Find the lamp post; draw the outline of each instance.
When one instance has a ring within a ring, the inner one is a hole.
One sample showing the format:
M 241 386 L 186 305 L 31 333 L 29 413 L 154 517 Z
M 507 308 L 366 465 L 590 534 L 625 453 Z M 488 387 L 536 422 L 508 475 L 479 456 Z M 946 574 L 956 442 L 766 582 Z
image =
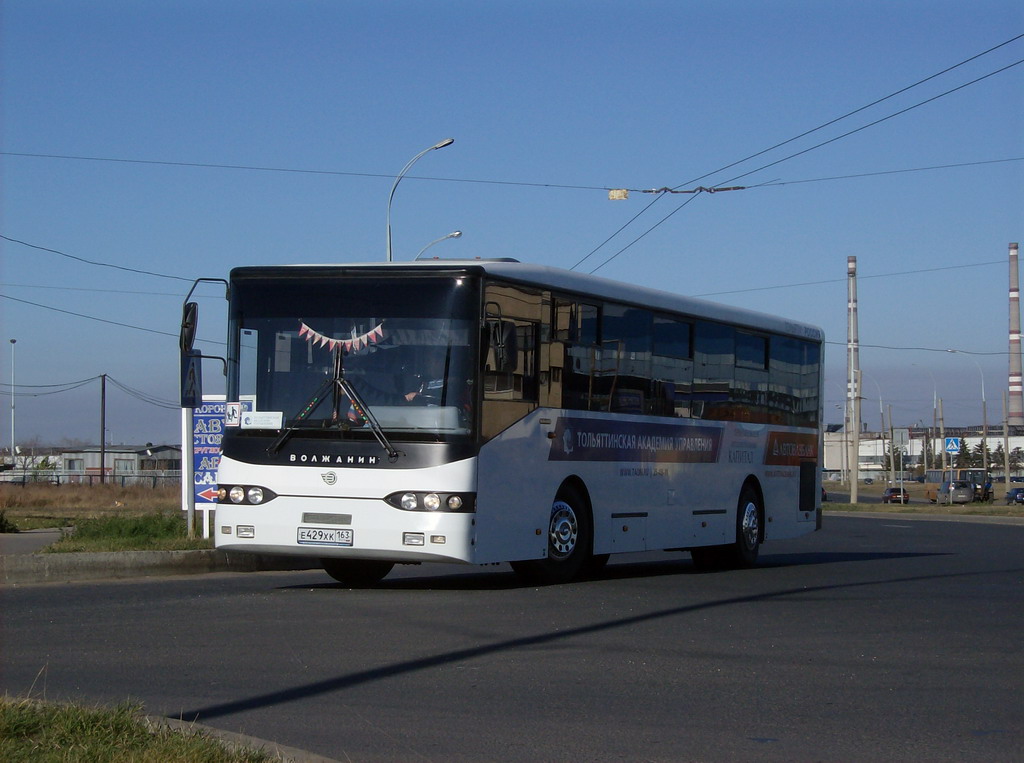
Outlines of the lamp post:
M 885 416 L 883 405 L 882 395 L 880 386 L 874 378 L 862 371 L 862 374 L 868 378 L 876 387 L 878 394 L 880 417 L 880 424 L 879 437 L 882 445 L 881 452 L 881 466 L 884 472 L 884 463 L 886 455 L 892 448 L 887 449 L 886 444 L 886 437 Z M 892 456 L 889 452 L 890 462 L 890 466 L 892 463 Z
M 456 239 L 462 237 L 462 231 L 456 230 L 446 235 L 436 239 L 428 244 L 419 251 L 415 259 L 418 260 L 427 249 L 440 242 L 449 239 Z
M 387 208 L 387 262 L 393 261 L 392 252 L 392 243 L 390 218 L 392 201 L 397 187 L 400 181 L 413 165 L 417 161 L 428 152 L 446 147 L 454 142 L 454 138 L 446 138 L 438 143 L 422 151 L 409 160 L 396 177 L 390 192 Z
M 935 467 L 934 439 L 937 428 L 937 411 L 938 407 L 937 388 L 937 382 L 935 376 L 929 369 L 914 363 L 910 365 L 921 368 L 926 371 L 933 381 L 933 419 L 931 427 L 928 431 L 929 448 L 923 449 L 922 456 L 923 473 L 928 469 L 928 465 L 926 461 L 928 450 L 932 450 L 932 466 Z
M 976 366 L 979 372 L 981 380 L 981 394 L 983 419 L 982 440 L 982 446 L 983 468 L 987 480 L 987 409 L 984 379 L 984 374 L 978 361 L 970 355 L 966 355 Z M 947 352 L 957 354 L 966 354 L 956 349 L 947 349 Z M 985 497 L 983 492 L 982 497 Z
M 11 347 L 11 401 L 10 405 L 11 433 L 11 449 L 12 469 L 16 468 L 16 451 L 15 428 L 15 351 L 16 339 L 12 338 L 9 340 Z

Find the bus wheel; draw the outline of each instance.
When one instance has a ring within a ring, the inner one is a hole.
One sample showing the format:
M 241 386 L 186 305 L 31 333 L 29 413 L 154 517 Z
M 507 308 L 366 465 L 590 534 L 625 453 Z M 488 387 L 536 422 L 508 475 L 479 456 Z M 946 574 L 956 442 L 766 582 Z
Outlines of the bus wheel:
M 756 490 L 746 485 L 741 492 L 738 504 L 736 526 L 736 541 L 732 544 L 694 548 L 690 552 L 695 567 L 702 570 L 711 570 L 753 566 L 758 558 L 761 539 L 761 528 L 764 514 L 760 499 Z
M 359 587 L 373 585 L 381 581 L 393 568 L 394 562 L 374 560 L 324 558 L 320 560 L 325 571 L 338 582 L 346 585 Z
M 558 493 L 552 506 L 548 530 L 548 554 L 546 559 L 511 562 L 514 571 L 527 581 L 536 584 L 554 584 L 568 582 L 578 576 L 590 559 L 593 536 L 592 520 L 586 502 L 574 488 L 565 485 Z
M 730 560 L 736 567 L 749 567 L 756 563 L 758 557 L 761 539 L 763 508 L 756 490 L 749 486 L 745 486 L 741 492 L 738 504 L 737 519 L 737 536 L 735 544 L 730 549 Z

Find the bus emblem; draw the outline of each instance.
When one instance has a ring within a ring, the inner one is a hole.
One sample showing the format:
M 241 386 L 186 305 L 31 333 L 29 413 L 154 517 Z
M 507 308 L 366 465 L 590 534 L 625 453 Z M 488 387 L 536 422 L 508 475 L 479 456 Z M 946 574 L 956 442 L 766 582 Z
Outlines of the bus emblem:
M 331 471 L 332 472 L 326 472 L 321 474 L 322 479 L 327 485 L 332 486 L 337 482 L 337 476 L 335 472 Z

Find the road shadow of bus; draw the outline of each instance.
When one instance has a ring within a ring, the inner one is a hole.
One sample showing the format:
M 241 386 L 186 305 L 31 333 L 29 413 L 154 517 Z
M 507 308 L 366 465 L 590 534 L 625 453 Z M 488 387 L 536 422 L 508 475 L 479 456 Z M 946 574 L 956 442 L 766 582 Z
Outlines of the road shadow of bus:
M 599 571 L 562 585 L 574 585 L 604 581 L 662 577 L 677 575 L 717 575 L 741 572 L 754 573 L 759 569 L 773 569 L 793 567 L 806 567 L 829 564 L 872 562 L 949 555 L 947 552 L 867 552 L 818 551 L 770 554 L 763 554 L 755 566 L 747 569 L 702 569 L 695 566 L 688 554 L 684 553 L 677 557 L 648 560 L 618 560 L 610 563 Z M 329 589 L 397 591 L 486 591 L 513 590 L 540 587 L 521 579 L 505 565 L 496 565 L 492 568 L 468 568 L 464 571 L 446 572 L 442 574 L 431 574 L 430 565 L 424 565 L 416 572 L 387 578 L 376 584 L 356 586 L 326 580 L 321 584 L 281 586 L 282 590 L 295 589 Z

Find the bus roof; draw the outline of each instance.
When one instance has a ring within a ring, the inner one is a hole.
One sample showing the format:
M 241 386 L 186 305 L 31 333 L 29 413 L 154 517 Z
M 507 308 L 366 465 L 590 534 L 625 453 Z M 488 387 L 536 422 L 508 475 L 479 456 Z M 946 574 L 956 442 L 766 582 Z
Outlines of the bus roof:
M 407 262 L 393 262 L 248 266 L 231 269 L 231 279 L 292 277 L 366 274 L 370 272 L 413 272 L 417 271 L 462 272 L 488 275 L 520 284 L 551 289 L 583 296 L 589 296 L 724 322 L 819 342 L 824 340 L 823 331 L 817 326 L 776 316 L 591 275 L 548 266 L 525 263 L 510 259 L 475 259 L 469 260 L 432 259 Z

